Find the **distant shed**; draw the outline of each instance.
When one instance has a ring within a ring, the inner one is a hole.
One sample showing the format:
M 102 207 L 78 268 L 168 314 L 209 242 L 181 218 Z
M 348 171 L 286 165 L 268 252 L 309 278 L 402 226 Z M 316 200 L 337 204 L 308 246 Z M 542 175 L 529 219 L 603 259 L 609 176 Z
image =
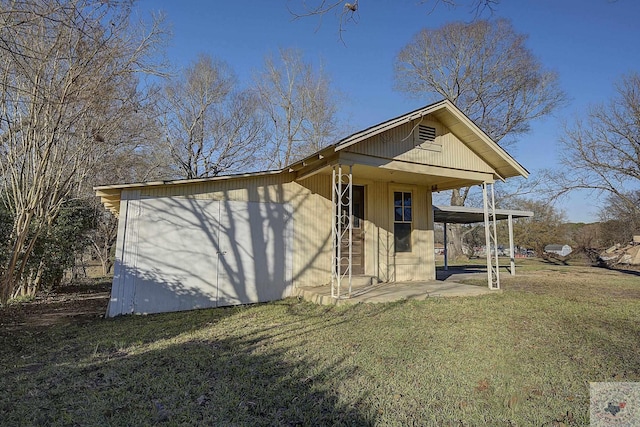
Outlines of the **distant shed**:
M 544 252 L 547 253 L 552 253 L 556 254 L 560 256 L 565 256 L 569 255 L 572 251 L 572 247 L 566 244 L 563 245 L 559 244 L 551 244 L 544 247 Z

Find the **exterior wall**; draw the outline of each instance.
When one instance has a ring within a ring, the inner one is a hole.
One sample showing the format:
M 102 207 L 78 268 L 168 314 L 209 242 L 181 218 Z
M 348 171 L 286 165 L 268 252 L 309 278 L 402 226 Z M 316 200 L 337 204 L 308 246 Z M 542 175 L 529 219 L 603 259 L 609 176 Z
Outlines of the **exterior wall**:
M 293 180 L 293 174 L 276 174 L 270 175 L 216 181 L 176 186 L 151 187 L 142 190 L 141 197 L 157 197 L 180 196 L 202 199 L 275 203 L 287 203 L 292 207 L 294 222 L 293 261 L 293 286 L 302 286 L 326 284 L 330 282 L 331 260 L 331 177 L 326 175 L 315 175 L 299 183 Z
M 120 216 L 115 275 L 109 307 L 108 316 L 136 313 L 141 314 L 176 311 L 270 301 L 290 296 L 292 292 L 292 263 L 293 215 L 289 204 L 187 198 L 178 196 L 170 197 L 140 198 L 140 191 L 128 191 L 123 198 L 125 213 Z
M 332 250 L 331 233 L 331 176 L 318 174 L 298 182 L 294 181 L 289 173 L 274 175 L 224 180 L 186 185 L 142 188 L 141 198 L 150 198 L 183 196 L 198 199 L 282 203 L 290 204 L 293 214 L 293 283 L 295 287 L 321 285 L 330 283 Z M 365 185 L 365 274 L 376 278 L 381 281 L 430 280 L 435 278 L 433 238 L 433 217 L 430 192 L 428 186 L 403 185 L 376 181 L 363 181 L 354 176 L 354 185 Z M 393 191 L 411 191 L 414 199 L 414 216 L 412 236 L 412 252 L 395 254 L 393 244 Z
M 140 191 L 136 190 L 126 190 L 122 192 L 120 207 L 120 214 L 118 220 L 118 225 L 112 293 L 108 308 L 107 317 L 112 317 L 120 314 L 133 312 L 132 304 L 134 288 L 128 285 L 133 279 L 131 272 L 125 267 L 128 265 L 135 265 L 137 262 L 137 255 L 138 231 L 137 222 L 140 212 Z
M 427 117 L 421 121 L 415 120 L 382 133 L 349 148 L 347 151 L 384 158 L 389 158 L 423 164 L 463 170 L 493 173 L 493 169 L 444 126 L 439 122 Z M 426 149 L 415 146 L 412 132 L 420 124 L 436 127 L 436 145 L 442 146 L 441 150 Z
M 431 193 L 426 186 L 405 185 L 374 181 L 365 183 L 366 200 L 365 223 L 365 273 L 375 277 L 384 282 L 419 280 L 435 280 L 435 270 L 433 224 L 433 217 Z M 393 229 L 393 195 L 395 191 L 412 191 L 413 208 L 412 251 L 407 253 L 395 253 Z

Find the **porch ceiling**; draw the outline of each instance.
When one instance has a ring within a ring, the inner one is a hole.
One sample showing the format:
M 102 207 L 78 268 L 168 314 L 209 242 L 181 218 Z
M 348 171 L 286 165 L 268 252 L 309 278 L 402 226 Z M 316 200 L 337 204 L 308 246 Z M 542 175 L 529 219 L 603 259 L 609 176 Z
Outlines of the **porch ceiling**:
M 441 191 L 481 184 L 483 182 L 493 182 L 494 178 L 492 174 L 454 169 L 408 162 L 391 159 L 381 158 L 353 153 L 343 152 L 328 159 L 324 159 L 316 165 L 300 171 L 298 181 L 315 174 L 330 175 L 335 164 L 340 163 L 344 166 L 352 165 L 352 172 L 355 180 L 368 180 L 402 184 L 427 186 L 433 191 Z
M 357 164 L 353 166 L 354 179 L 372 180 L 400 184 L 428 186 L 433 191 L 440 191 L 480 184 L 482 180 L 468 178 L 457 178 L 449 176 L 438 175 L 436 170 L 429 174 L 412 172 L 408 171 L 400 170 L 393 168 L 379 167 Z M 491 179 L 490 175 L 487 179 Z

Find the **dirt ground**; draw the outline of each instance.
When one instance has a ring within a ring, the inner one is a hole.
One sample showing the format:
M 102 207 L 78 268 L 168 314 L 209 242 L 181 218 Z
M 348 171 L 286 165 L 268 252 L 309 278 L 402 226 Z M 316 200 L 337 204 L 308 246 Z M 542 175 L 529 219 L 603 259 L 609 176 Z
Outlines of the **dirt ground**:
M 16 303 L 0 309 L 0 330 L 10 331 L 23 328 L 44 327 L 57 324 L 83 323 L 105 316 L 112 283 L 108 280 L 101 280 L 63 286 L 51 292 L 40 294 L 32 302 Z

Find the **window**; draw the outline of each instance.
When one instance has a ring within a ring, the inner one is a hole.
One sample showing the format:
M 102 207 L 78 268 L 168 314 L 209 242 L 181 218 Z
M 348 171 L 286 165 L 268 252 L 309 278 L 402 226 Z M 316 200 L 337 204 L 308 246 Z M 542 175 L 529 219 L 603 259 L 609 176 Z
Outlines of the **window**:
M 412 250 L 411 234 L 412 228 L 412 192 L 394 192 L 394 234 L 395 252 L 411 252 Z

